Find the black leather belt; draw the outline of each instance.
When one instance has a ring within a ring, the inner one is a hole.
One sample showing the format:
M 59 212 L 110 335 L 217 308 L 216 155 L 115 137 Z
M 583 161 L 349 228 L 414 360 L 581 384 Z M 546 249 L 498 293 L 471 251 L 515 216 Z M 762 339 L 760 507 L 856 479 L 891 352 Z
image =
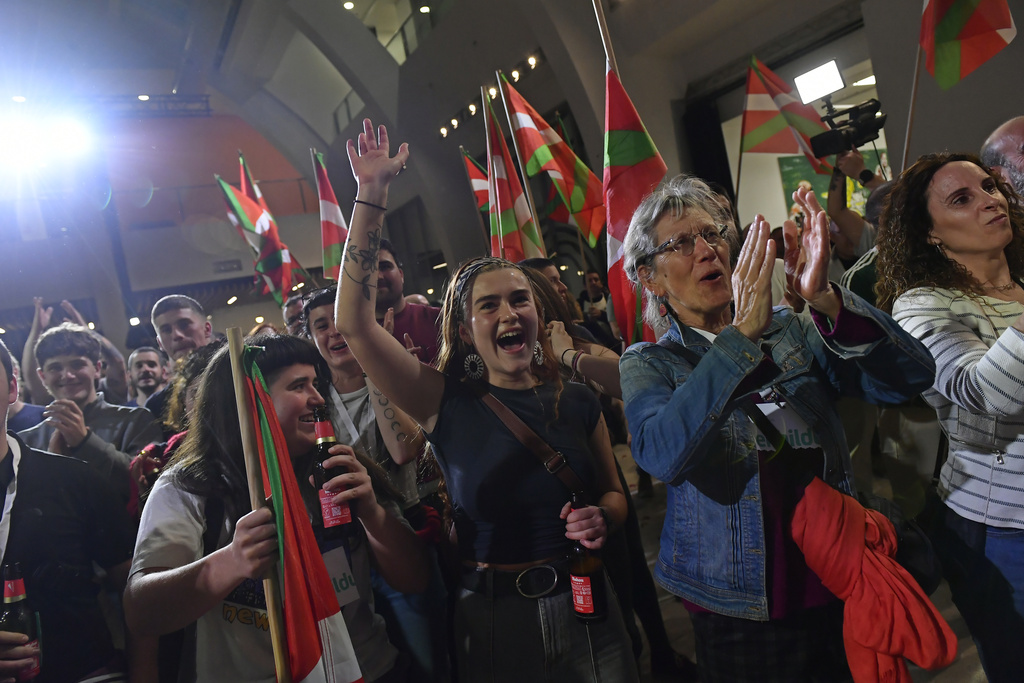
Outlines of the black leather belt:
M 533 566 L 521 571 L 506 571 L 482 568 L 464 568 L 462 576 L 462 586 L 468 590 L 495 598 L 505 597 L 515 595 L 533 599 L 560 594 L 570 589 L 566 561 L 556 561 Z

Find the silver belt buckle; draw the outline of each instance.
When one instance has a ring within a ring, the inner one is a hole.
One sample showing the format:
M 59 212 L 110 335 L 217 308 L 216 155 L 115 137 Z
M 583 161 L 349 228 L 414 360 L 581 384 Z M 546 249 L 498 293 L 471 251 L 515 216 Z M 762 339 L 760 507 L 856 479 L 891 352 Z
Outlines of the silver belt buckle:
M 558 573 L 555 567 L 549 564 L 542 564 L 525 569 L 517 576 L 515 584 L 518 592 L 525 598 L 536 599 L 550 594 L 558 585 Z M 552 578 L 551 586 L 541 592 L 535 594 L 525 593 L 520 581 L 530 572 L 538 570 L 547 570 L 551 572 Z

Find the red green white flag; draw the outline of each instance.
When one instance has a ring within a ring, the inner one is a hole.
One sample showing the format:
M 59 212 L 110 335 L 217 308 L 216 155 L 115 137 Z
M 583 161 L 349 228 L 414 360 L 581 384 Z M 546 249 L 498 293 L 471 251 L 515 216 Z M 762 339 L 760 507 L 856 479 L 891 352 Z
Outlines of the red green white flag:
M 1007 0 L 924 0 L 920 44 L 926 56 L 926 67 L 936 80 L 941 89 L 948 89 L 982 65 L 1009 44 L 1016 35 L 1016 28 Z
M 605 140 L 603 190 L 608 220 L 607 246 L 608 264 L 608 284 L 618 325 L 628 345 L 643 340 L 654 341 L 653 331 L 643 323 L 641 295 L 639 289 L 634 289 L 623 269 L 623 244 L 633 213 L 642 200 L 661 182 L 667 171 L 667 166 L 655 146 L 615 72 L 608 66 L 606 76 Z
M 255 349 L 247 347 L 243 353 L 248 404 L 255 428 L 265 495 L 271 498 L 280 552 L 280 575 L 282 579 L 282 608 L 290 679 L 299 683 L 357 683 L 363 681 L 345 621 L 340 610 L 338 599 L 320 553 L 288 454 L 288 448 L 263 376 L 254 359 Z
M 488 153 L 488 167 L 487 171 L 489 190 L 488 194 L 492 255 L 515 262 L 530 258 L 546 256 L 545 247 L 538 228 L 534 221 L 524 192 L 489 97 L 484 92 L 483 101 L 486 114 L 484 118 Z
M 790 85 L 776 75 L 752 55 L 748 72 L 746 96 L 743 115 L 741 153 L 804 154 L 816 172 L 820 174 L 831 174 L 831 168 L 829 164 L 814 157 L 810 144 L 810 138 L 828 129 L 813 106 L 803 104 Z
M 294 271 L 297 266 L 293 262 L 287 246 L 281 241 L 275 224 L 269 212 L 219 176 L 214 175 L 222 190 L 228 206 L 228 217 L 256 253 L 255 268 L 258 275 L 262 277 L 265 287 L 274 297 L 280 306 L 295 283 Z
M 344 246 L 348 233 L 347 225 L 330 182 L 322 155 L 311 149 L 316 179 L 320 210 L 323 262 L 323 273 L 325 278 L 339 280 L 339 276 Z
M 487 170 L 484 168 L 460 146 L 460 150 L 462 154 L 470 184 L 479 210 L 483 212 L 489 212 L 489 190 Z
M 606 214 L 601 183 L 593 172 L 584 164 L 563 139 L 511 85 L 502 73 L 502 86 L 506 88 L 507 100 L 512 128 L 525 163 L 525 175 L 532 177 L 542 172 L 547 172 L 561 198 L 574 218 L 574 222 L 590 245 L 594 247 L 604 226 Z

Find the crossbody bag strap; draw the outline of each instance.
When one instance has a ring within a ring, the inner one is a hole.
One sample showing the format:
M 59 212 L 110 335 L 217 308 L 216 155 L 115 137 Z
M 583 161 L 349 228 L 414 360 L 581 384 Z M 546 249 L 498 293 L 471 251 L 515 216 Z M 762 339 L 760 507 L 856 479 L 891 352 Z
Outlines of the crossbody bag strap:
M 486 406 L 492 410 L 495 414 L 521 443 L 532 453 L 548 472 L 556 476 L 573 492 L 585 492 L 585 486 L 582 481 L 569 465 L 562 454 L 556 451 L 504 404 L 491 393 L 483 393 L 481 398 Z
M 752 420 L 765 438 L 769 440 L 777 455 L 786 444 L 786 439 L 762 411 L 758 407 L 752 397 L 748 396 L 734 401 L 734 407 L 739 409 Z M 694 367 L 700 362 L 701 356 L 677 342 L 664 337 L 657 342 L 658 345 L 671 351 L 682 357 Z

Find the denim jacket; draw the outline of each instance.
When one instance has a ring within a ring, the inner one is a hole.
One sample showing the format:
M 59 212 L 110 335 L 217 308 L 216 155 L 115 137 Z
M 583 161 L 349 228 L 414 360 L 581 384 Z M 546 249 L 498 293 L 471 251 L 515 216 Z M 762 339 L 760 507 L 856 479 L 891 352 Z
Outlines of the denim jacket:
M 705 608 L 726 615 L 760 621 L 769 620 L 766 584 L 766 548 L 754 424 L 736 406 L 736 401 L 762 389 L 773 388 L 804 421 L 818 432 L 824 455 L 823 471 L 816 474 L 839 491 L 852 493 L 851 459 L 835 404 L 838 395 L 854 396 L 872 403 L 902 403 L 930 386 L 936 369 L 927 349 L 887 316 L 847 290 L 837 287 L 843 306 L 834 331 L 830 331 L 827 319 L 816 314 L 814 322 L 779 306 L 758 343 L 751 342 L 730 324 L 712 342 L 695 331 L 674 322 L 664 336 L 702 357 L 695 367 L 673 350 L 647 342 L 631 346 L 620 360 L 621 383 L 635 460 L 646 471 L 667 483 L 668 503 L 655 576 L 667 590 Z M 840 339 L 850 328 L 867 329 L 867 342 Z

